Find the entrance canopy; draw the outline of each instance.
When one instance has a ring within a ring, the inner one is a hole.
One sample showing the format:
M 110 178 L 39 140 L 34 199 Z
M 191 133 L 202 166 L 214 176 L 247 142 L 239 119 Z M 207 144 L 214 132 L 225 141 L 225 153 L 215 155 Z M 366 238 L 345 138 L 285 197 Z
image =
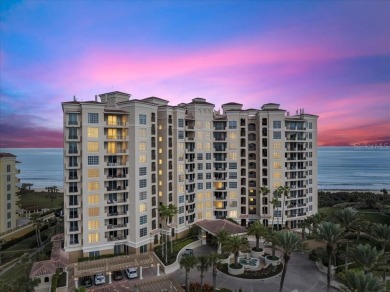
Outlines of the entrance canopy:
M 200 228 L 206 231 L 214 236 L 221 230 L 225 230 L 229 232 L 231 234 L 245 234 L 247 231 L 247 229 L 228 220 L 224 219 L 220 219 L 218 220 L 203 220 L 196 223 Z

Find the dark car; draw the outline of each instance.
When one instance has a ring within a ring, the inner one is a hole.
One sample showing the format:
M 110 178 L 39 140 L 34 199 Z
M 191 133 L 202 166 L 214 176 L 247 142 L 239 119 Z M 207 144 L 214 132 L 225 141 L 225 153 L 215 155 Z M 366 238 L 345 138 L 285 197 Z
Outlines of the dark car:
M 92 285 L 92 277 L 90 276 L 85 276 L 87 277 L 83 277 L 81 280 L 81 286 L 85 287 L 85 288 L 93 286 Z
M 119 280 L 123 279 L 123 275 L 121 271 L 113 271 L 112 274 L 112 276 L 114 280 Z

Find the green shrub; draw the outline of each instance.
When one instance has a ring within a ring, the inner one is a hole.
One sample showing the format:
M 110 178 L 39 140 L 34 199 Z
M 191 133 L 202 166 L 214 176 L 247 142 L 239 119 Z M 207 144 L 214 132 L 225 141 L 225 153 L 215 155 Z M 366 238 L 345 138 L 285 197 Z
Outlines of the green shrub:
M 110 258 L 114 257 L 121 256 L 125 255 L 125 253 L 122 253 L 118 254 L 111 254 L 103 255 L 92 257 L 82 257 L 78 258 L 78 262 L 92 261 L 101 259 Z

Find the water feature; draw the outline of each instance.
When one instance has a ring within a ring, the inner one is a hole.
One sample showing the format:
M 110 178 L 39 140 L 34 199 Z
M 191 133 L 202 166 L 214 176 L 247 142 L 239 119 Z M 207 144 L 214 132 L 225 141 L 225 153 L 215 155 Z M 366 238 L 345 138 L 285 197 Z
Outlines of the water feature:
M 238 262 L 244 266 L 246 268 L 256 269 L 259 268 L 260 262 L 261 261 L 257 258 L 247 257 L 239 257 L 238 260 Z

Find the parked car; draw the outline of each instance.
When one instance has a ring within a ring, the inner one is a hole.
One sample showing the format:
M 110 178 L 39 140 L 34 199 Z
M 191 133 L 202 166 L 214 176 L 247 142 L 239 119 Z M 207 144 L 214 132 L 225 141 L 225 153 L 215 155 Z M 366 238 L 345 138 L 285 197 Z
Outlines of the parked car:
M 138 277 L 137 268 L 127 268 L 125 271 L 128 278 L 131 279 L 136 278 Z
M 183 251 L 183 256 L 192 256 L 193 254 L 193 250 L 191 249 L 185 249 L 184 253 Z
M 92 285 L 92 277 L 90 276 L 85 276 L 87 277 L 83 277 L 81 280 L 81 286 L 85 287 L 86 288 L 91 287 Z
M 96 274 L 95 277 L 95 285 L 98 285 L 105 284 L 106 280 L 104 274 L 102 273 L 98 273 L 100 274 Z
M 123 279 L 123 276 L 121 271 L 113 271 L 112 274 L 113 279 L 115 280 L 119 280 Z

